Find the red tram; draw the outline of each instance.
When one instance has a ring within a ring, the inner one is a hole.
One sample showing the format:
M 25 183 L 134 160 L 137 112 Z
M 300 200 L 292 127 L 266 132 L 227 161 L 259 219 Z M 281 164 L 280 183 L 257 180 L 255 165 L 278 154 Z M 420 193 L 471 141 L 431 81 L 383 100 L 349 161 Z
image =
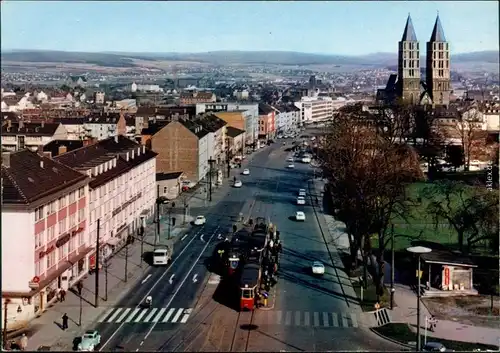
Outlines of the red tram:
M 240 284 L 240 310 L 243 311 L 248 310 L 252 311 L 255 309 L 257 292 L 259 288 L 261 277 L 261 269 L 260 264 L 254 263 L 247 263 L 243 268 L 241 273 Z

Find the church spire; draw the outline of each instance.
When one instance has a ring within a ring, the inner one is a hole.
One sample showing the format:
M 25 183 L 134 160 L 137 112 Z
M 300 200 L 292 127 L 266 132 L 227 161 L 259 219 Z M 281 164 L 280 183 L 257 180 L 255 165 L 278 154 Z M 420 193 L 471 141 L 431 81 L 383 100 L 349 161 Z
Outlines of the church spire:
M 403 34 L 401 41 L 417 42 L 417 39 L 412 22 L 410 14 L 408 14 L 408 16 L 407 20 Z
M 430 42 L 446 42 L 446 40 L 439 16 L 438 12 L 435 23 L 430 40 Z

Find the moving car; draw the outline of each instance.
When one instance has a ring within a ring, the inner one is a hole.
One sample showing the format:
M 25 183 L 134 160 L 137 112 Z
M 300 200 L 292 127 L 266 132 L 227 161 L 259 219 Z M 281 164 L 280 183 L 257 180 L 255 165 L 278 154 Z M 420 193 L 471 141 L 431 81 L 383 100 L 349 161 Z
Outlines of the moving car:
M 297 199 L 297 205 L 305 205 L 306 203 L 305 198 L 303 196 L 299 196 Z
M 288 164 L 287 168 L 292 169 L 296 168 L 295 167 L 293 163 L 289 163 L 291 164 Z
M 95 347 L 100 344 L 101 338 L 100 334 L 95 330 L 90 330 L 85 332 L 85 334 L 81 337 L 81 341 L 78 345 L 78 351 L 94 351 Z
M 292 157 L 290 157 L 286 160 L 289 162 L 294 162 L 294 158 Z
M 306 217 L 305 218 L 305 213 L 301 211 L 297 211 L 295 217 L 296 221 L 305 221 Z
M 441 343 L 437 342 L 427 342 L 424 346 L 422 350 L 425 352 L 443 352 L 447 351 L 446 347 Z
M 299 189 L 298 196 L 300 196 L 305 197 L 306 195 L 306 190 L 304 189 Z
M 206 218 L 203 216 L 197 216 L 194 222 L 195 225 L 204 225 L 206 222 Z
M 250 173 L 249 169 L 244 169 L 242 173 L 244 175 L 249 175 Z
M 312 264 L 312 273 L 316 275 L 322 275 L 325 273 L 325 269 L 324 265 L 320 262 L 318 261 L 314 261 Z
M 301 163 L 309 163 L 311 162 L 311 158 L 307 157 L 303 157 L 301 161 L 303 162 Z
M 171 259 L 169 250 L 166 248 L 160 248 L 153 251 L 153 265 L 167 265 L 169 264 Z
M 234 187 L 237 188 L 243 187 L 242 186 L 242 184 L 241 180 L 236 180 L 234 183 Z

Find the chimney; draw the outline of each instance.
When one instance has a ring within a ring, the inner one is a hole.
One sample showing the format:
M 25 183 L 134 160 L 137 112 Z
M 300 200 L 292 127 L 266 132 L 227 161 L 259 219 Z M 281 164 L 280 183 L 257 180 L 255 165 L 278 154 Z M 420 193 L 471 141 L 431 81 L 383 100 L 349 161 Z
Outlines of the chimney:
M 9 118 L 9 120 L 7 120 L 7 128 L 9 128 L 9 130 L 12 126 L 12 122 Z
M 2 165 L 7 168 L 10 168 L 10 162 L 11 156 L 10 152 L 2 152 Z
M 43 145 L 39 145 L 37 148 L 37 154 L 41 156 L 45 155 L 44 154 L 43 147 L 44 147 Z
M 65 145 L 61 145 L 60 147 L 59 145 L 58 151 L 58 155 L 59 155 L 63 154 L 67 152 L 67 147 Z
M 42 158 L 40 161 L 40 168 L 44 169 L 42 168 L 44 168 L 44 162 Z
M 114 137 L 115 143 L 119 143 L 118 136 L 119 135 L 115 135 Z
M 19 120 L 19 125 L 18 126 L 19 130 L 23 129 L 24 128 L 24 124 L 23 120 Z
M 41 128 L 44 128 L 45 122 L 46 121 L 42 121 L 41 124 Z

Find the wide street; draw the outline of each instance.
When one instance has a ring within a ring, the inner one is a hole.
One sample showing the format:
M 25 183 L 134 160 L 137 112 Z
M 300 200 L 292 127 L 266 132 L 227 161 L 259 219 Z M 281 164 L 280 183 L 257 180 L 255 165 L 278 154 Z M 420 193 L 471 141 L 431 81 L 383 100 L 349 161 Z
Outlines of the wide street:
M 360 327 L 360 307 L 350 298 L 345 298 L 336 270 L 332 265 L 326 243 L 330 241 L 323 236 L 316 217 L 312 204 L 315 200 L 308 197 L 306 206 L 296 206 L 298 188 L 306 189 L 308 194 L 312 170 L 310 166 L 296 162 L 295 169 L 288 169 L 286 159 L 291 155 L 280 142 L 255 153 L 243 166 L 250 169 L 251 175 L 241 177 L 243 188 L 233 188 L 213 207 L 197 213 L 207 216 L 207 225 L 193 229 L 177 243 L 174 261 L 169 268 L 152 268 L 120 304 L 107 310 L 96 325 L 102 336 L 101 351 L 274 351 L 385 350 L 398 350 L 396 346 L 380 339 L 365 328 Z M 265 217 L 278 226 L 283 244 L 278 284 L 271 290 L 271 309 L 240 313 L 233 309 L 239 300 L 238 293 L 230 292 L 217 275 L 208 273 L 206 264 L 222 234 L 229 230 L 240 212 L 247 218 Z M 327 269 L 324 276 L 316 278 L 311 275 L 310 266 L 313 260 L 322 261 Z M 154 298 L 152 308 L 144 309 L 139 306 L 148 294 Z M 298 209 L 306 213 L 306 221 L 298 224 L 293 217 Z M 330 251 L 336 250 L 330 244 Z

